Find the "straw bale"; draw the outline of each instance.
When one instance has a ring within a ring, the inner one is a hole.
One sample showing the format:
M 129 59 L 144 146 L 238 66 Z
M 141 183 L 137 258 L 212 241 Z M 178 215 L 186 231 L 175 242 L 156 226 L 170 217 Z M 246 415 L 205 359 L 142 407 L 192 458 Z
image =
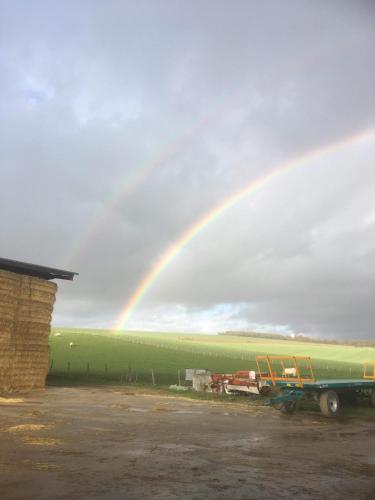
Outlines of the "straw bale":
M 14 324 L 12 330 L 13 334 L 12 338 L 12 342 L 18 343 L 19 340 L 23 342 L 24 340 L 28 343 L 32 342 L 34 343 L 39 341 L 39 339 L 43 339 L 44 346 L 46 344 L 45 339 L 49 336 L 50 332 L 50 323 L 36 321 L 32 322 L 21 321 Z
M 14 353 L 14 349 L 13 348 L 9 348 L 5 349 L 6 348 L 0 348 L 0 373 L 4 373 L 8 371 L 9 371 L 11 365 L 11 361 L 13 357 Z
M 32 323 L 36 322 L 39 323 L 50 324 L 52 312 L 52 306 L 47 306 L 41 307 L 38 303 L 36 304 L 30 301 L 26 304 L 24 301 L 20 301 L 17 313 L 17 318 L 19 322 L 28 322 Z
M 17 274 L 5 271 L 0 271 L 0 391 L 21 391 L 44 387 L 49 365 L 49 354 L 48 337 L 50 333 L 50 325 L 57 286 L 53 283 L 37 278 Z
M 17 297 L 19 294 L 19 290 L 21 281 L 20 276 L 10 272 L 5 271 L 1 271 L 0 280 L 0 294 L 6 293 L 10 297 Z
M 16 314 L 17 310 L 17 300 L 13 298 L 8 297 L 4 295 L 0 295 L 0 317 L 13 320 Z
M 12 335 L 14 325 L 13 321 L 9 319 L 3 318 L 0 315 L 0 346 L 5 343 L 7 344 L 10 342 Z
M 26 277 L 26 275 L 21 283 L 21 289 L 20 298 L 30 299 L 34 301 L 38 301 L 42 303 L 49 304 L 54 303 L 57 286 L 55 283 L 44 280 L 38 278 Z

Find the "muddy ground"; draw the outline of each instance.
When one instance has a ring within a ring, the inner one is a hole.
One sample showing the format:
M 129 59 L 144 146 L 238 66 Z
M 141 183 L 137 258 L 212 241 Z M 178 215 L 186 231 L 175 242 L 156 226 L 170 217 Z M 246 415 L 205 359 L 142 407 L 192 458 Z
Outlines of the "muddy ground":
M 132 389 L 99 387 L 95 388 L 49 388 L 44 392 L 8 400 L 0 399 L 0 496 L 2 500 L 15 499 L 194 499 L 360 499 L 371 498 L 375 491 L 375 422 L 364 419 L 329 420 L 312 413 L 298 413 L 287 417 L 271 408 L 240 403 L 199 401 L 139 392 Z

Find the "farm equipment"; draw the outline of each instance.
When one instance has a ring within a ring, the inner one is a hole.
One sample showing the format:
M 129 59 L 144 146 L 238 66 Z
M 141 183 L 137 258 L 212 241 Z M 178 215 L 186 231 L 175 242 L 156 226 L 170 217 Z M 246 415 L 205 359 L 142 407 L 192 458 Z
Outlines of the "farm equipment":
M 364 367 L 364 379 L 336 379 L 316 380 L 314 374 L 310 357 L 284 356 L 257 356 L 256 360 L 261 387 L 267 387 L 278 393 L 269 400 L 270 404 L 284 413 L 293 413 L 296 407 L 297 402 L 303 400 L 311 400 L 319 404 L 322 414 L 327 417 L 334 417 L 338 415 L 340 410 L 340 403 L 345 400 L 355 401 L 359 397 L 369 398 L 371 405 L 375 408 L 375 361 L 366 363 Z
M 270 394 L 271 390 L 270 386 L 262 386 L 260 376 L 260 374 L 253 371 L 237 371 L 232 374 L 225 374 L 213 373 L 211 376 L 211 381 L 207 386 L 207 391 L 212 392 L 231 394 L 247 394 L 266 395 Z

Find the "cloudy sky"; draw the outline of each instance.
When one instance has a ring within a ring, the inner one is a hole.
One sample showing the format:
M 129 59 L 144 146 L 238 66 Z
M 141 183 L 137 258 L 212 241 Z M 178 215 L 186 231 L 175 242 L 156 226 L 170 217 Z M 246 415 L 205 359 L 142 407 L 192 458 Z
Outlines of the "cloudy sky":
M 313 152 L 309 161 L 300 161 L 294 169 L 272 178 L 211 221 L 170 259 L 136 302 L 123 327 L 129 329 L 212 332 L 234 329 L 300 333 L 327 337 L 366 338 L 375 337 L 375 5 L 373 1 L 254 1 L 250 0 L 136 1 L 0 1 L 0 220 L 1 256 L 80 272 L 75 282 L 60 282 L 54 317 L 54 325 L 112 327 L 145 278 L 188 229 L 238 191 L 291 160 Z

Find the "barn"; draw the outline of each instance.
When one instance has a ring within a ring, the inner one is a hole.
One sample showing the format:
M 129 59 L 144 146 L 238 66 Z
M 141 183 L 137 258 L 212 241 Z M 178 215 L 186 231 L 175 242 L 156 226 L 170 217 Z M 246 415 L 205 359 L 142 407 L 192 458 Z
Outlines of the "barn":
M 50 332 L 52 314 L 57 288 L 57 283 L 50 281 L 56 279 L 72 280 L 77 273 L 6 259 L 0 257 L 0 392 L 5 393 L 30 390 L 44 387 L 49 365 L 49 350 L 48 339 Z

